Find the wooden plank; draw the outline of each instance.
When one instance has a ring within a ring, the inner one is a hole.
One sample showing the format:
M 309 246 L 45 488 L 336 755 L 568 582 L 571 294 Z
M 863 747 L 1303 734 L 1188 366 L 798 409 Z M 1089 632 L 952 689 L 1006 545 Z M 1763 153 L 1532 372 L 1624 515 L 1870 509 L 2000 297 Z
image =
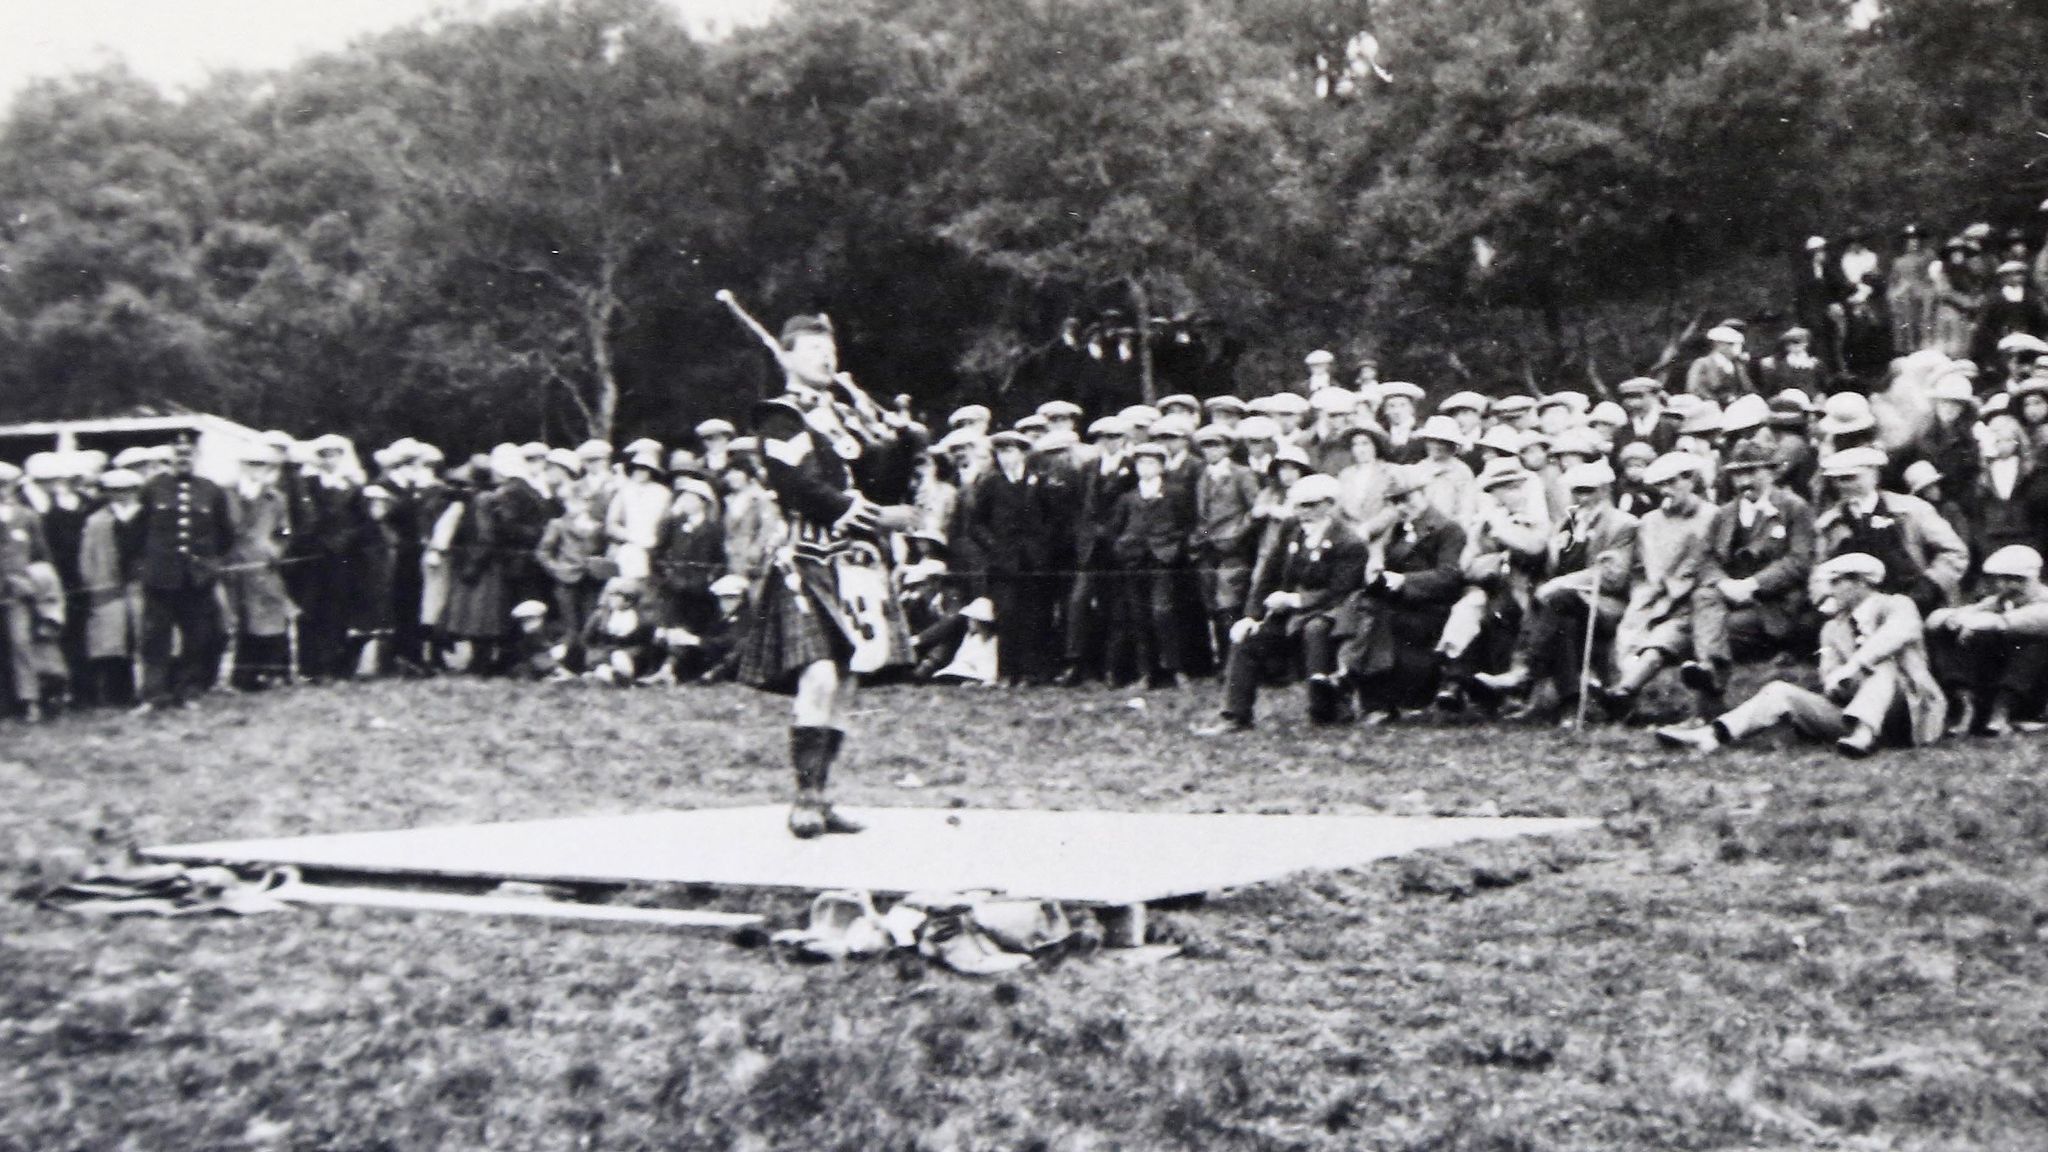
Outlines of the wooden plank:
M 761 915 L 681 909 L 665 909 L 568 903 L 541 899 L 373 888 L 294 884 L 274 890 L 267 895 L 293 904 L 370 907 L 414 911 L 517 916 L 571 921 L 644 924 L 666 927 L 714 928 L 725 929 L 755 926 L 765 921 Z

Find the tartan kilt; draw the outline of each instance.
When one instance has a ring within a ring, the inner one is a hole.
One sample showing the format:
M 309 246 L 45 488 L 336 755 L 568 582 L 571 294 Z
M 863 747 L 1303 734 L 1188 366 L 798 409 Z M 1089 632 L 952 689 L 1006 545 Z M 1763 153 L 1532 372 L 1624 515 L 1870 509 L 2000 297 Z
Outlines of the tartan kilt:
M 748 630 L 739 658 L 737 677 L 742 684 L 787 695 L 794 692 L 798 674 L 811 664 L 828 660 L 845 665 L 855 650 L 847 629 L 852 626 L 839 607 L 838 585 L 831 565 L 798 557 L 786 567 L 772 568 L 764 585 L 755 626 Z M 900 605 L 891 599 L 887 607 L 889 657 L 886 667 L 911 663 L 910 631 Z

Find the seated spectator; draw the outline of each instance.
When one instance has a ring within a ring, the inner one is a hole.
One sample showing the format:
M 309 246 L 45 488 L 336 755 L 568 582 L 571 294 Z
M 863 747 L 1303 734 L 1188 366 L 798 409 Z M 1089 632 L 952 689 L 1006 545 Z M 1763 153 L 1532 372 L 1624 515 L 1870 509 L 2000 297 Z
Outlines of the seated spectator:
M 1308 710 L 1311 721 L 1324 724 L 1341 719 L 1342 703 L 1338 648 L 1356 627 L 1355 596 L 1362 587 L 1368 552 L 1368 544 L 1335 514 L 1340 485 L 1334 478 L 1318 474 L 1301 477 L 1288 490 L 1292 516 L 1252 587 L 1245 616 L 1231 626 L 1221 725 L 1201 730 L 1210 735 L 1251 729 L 1255 722 L 1255 706 L 1263 669 L 1276 653 L 1299 655 L 1308 672 Z
M 586 623 L 582 639 L 587 668 L 584 677 L 608 685 L 631 686 L 643 670 L 652 670 L 659 660 L 655 647 L 655 624 L 650 614 L 642 610 L 643 590 L 639 582 L 615 577 L 607 583 L 596 609 Z
M 1402 709 L 1422 706 L 1435 694 L 1440 668 L 1436 645 L 1464 583 L 1461 565 L 1466 532 L 1431 501 L 1427 464 L 1398 468 L 1388 481 L 1388 497 L 1396 517 L 1376 543 L 1381 557 L 1356 600 L 1355 625 L 1340 654 L 1367 723 L 1381 723 L 1398 717 Z
M 1773 680 L 1748 701 L 1701 727 L 1661 727 L 1655 734 L 1664 745 L 1707 753 L 1784 723 L 1803 737 L 1832 741 L 1844 756 L 1867 757 L 1881 745 L 1910 746 L 1935 742 L 1944 733 L 1946 699 L 1929 666 L 1922 615 L 1911 597 L 1880 591 L 1887 578 L 1883 562 L 1866 553 L 1847 553 L 1824 562 L 1815 570 L 1814 581 L 1825 593 L 1824 610 L 1832 613 L 1822 632 L 1820 659 L 1821 689 L 1818 693 L 1784 680 Z
M 562 630 L 550 620 L 547 605 L 537 600 L 522 601 L 510 611 L 513 629 L 506 656 L 505 674 L 516 680 L 571 679 L 571 673 L 565 665 L 568 649 Z
M 1529 610 L 1533 573 L 1538 570 L 1544 556 L 1552 522 L 1546 497 L 1532 476 L 1514 459 L 1502 457 L 1489 461 L 1477 478 L 1481 493 L 1473 520 L 1465 526 L 1466 543 L 1459 562 L 1465 589 L 1452 608 L 1435 648 L 1445 665 L 1436 703 L 1447 711 L 1461 711 L 1465 703 L 1465 685 L 1472 671 L 1497 669 L 1508 655 L 1515 633 Z
M 655 638 L 659 665 L 655 671 L 638 679 L 642 686 L 672 685 L 684 682 L 728 679 L 736 669 L 735 653 L 743 633 L 750 586 L 746 580 L 728 573 L 712 583 L 709 590 L 718 608 L 715 616 L 697 632 L 678 625 L 657 629 Z
M 997 686 L 999 679 L 1000 641 L 997 631 L 996 609 L 992 600 L 982 596 L 965 605 L 958 614 L 962 629 L 948 662 L 932 674 L 932 679 L 940 682 L 988 687 Z
M 1835 501 L 1816 516 L 1817 554 L 1825 559 L 1857 552 L 1877 557 L 1885 569 L 1883 592 L 1909 595 L 1925 614 L 1951 603 L 1968 567 L 1969 553 L 1961 538 L 1931 506 L 1916 497 L 1879 490 L 1879 478 L 1887 456 L 1877 448 L 1861 447 L 1840 451 L 1823 458 L 1820 470 L 1834 488 Z
M 1949 733 L 2002 737 L 2012 732 L 2016 715 L 2030 722 L 2038 718 L 2048 687 L 2048 587 L 2041 584 L 2042 556 L 2035 548 L 2011 544 L 1986 559 L 1981 570 L 1990 588 L 1989 594 L 1965 607 L 1939 609 L 1926 619 L 1929 644 L 1935 672 L 1955 703 Z
M 1718 714 L 1731 665 L 1738 659 L 1753 659 L 1781 652 L 1800 633 L 1808 606 L 1806 588 L 1814 558 L 1814 517 L 1808 503 L 1777 485 L 1774 455 L 1758 444 L 1744 444 L 1723 468 L 1736 490 L 1736 497 L 1717 510 L 1707 536 L 1700 579 L 1691 597 L 1692 659 L 1679 670 L 1682 681 L 1699 695 L 1700 715 Z
M 1575 502 L 1548 541 L 1542 581 L 1536 587 L 1508 669 L 1499 674 L 1481 673 L 1472 677 L 1468 689 L 1485 706 L 1508 694 L 1529 690 L 1528 699 L 1509 718 L 1547 720 L 1559 714 L 1581 692 L 1586 664 L 1596 662 L 1585 647 L 1591 630 L 1596 651 L 1602 639 L 1610 639 L 1623 611 L 1637 519 L 1615 508 L 1610 497 L 1615 473 L 1603 462 L 1579 466 L 1565 475 L 1563 483 Z
M 1657 458 L 1644 475 L 1662 496 L 1660 506 L 1640 519 L 1629 555 L 1629 597 L 1617 627 L 1615 650 L 1617 677 L 1597 698 L 1612 718 L 1625 719 L 1632 714 L 1639 695 L 1664 667 L 1692 652 L 1693 642 L 1691 606 L 1705 565 L 1708 537 L 1717 509 L 1702 496 L 1705 482 L 1699 458 L 1677 451 Z

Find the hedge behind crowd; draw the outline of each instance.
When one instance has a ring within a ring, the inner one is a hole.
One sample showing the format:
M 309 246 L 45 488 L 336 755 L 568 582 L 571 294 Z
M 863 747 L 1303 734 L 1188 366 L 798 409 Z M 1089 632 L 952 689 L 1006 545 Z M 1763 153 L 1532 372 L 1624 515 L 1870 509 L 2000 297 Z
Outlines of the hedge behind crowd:
M 475 21 L 449 19 L 393 32 L 273 74 L 222 74 L 191 93 L 165 94 L 118 67 L 33 85 L 16 99 L 0 140 L 0 420 L 185 406 L 303 435 L 331 429 L 379 442 L 405 433 L 467 451 L 503 438 L 678 437 L 704 415 L 733 415 L 771 381 L 767 358 L 712 298 L 731 287 L 766 319 L 822 307 L 840 323 L 848 364 L 877 394 L 907 393 L 926 407 L 983 399 L 1009 415 L 1056 393 L 1104 403 L 1135 399 L 1147 371 L 1159 390 L 1269 392 L 1317 345 L 1441 390 L 1595 387 L 1652 366 L 1692 320 L 1785 311 L 1789 257 L 1808 233 L 1887 232 L 1912 219 L 1946 230 L 1976 219 L 2033 230 L 2048 183 L 2042 110 L 2048 9 L 2002 0 L 1886 0 L 1874 24 L 1836 0 L 797 0 L 776 21 L 715 41 L 693 39 L 663 0 L 564 0 Z M 1374 34 L 1380 67 L 1319 91 L 1317 58 L 1339 61 L 1356 31 Z

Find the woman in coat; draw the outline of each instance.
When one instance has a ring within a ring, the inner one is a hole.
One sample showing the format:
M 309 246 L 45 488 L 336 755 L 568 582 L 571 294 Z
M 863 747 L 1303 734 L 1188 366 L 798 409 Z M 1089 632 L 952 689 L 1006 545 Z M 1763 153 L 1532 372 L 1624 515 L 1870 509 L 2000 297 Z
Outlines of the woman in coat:
M 127 705 L 136 702 L 135 658 L 138 650 L 141 616 L 140 565 L 144 536 L 139 474 L 123 469 L 103 473 L 99 483 L 108 503 L 88 517 L 80 540 L 80 586 L 87 613 L 85 629 L 86 676 L 92 680 L 93 698 L 110 705 Z
M 647 605 L 659 625 L 681 627 L 698 634 L 709 627 L 718 615 L 717 601 L 708 589 L 726 570 L 724 527 L 714 515 L 715 495 L 707 484 L 691 476 L 679 480 L 674 502 L 659 531 L 651 565 L 660 597 L 657 604 Z
M 267 445 L 259 445 L 244 458 L 242 475 L 227 495 L 234 534 L 222 582 L 236 633 L 232 685 L 241 691 L 257 690 L 287 680 L 290 674 L 290 628 L 297 610 L 287 590 L 281 566 L 292 540 L 289 504 L 278 486 L 281 458 Z
M 445 561 L 451 573 L 447 609 L 442 620 L 442 632 L 448 640 L 469 645 L 469 669 L 480 673 L 492 667 L 497 657 L 497 645 L 506 628 L 511 602 L 507 600 L 501 565 L 491 564 L 491 506 L 496 497 L 487 471 L 479 475 L 473 472 L 474 493 L 451 507 L 452 521 Z

